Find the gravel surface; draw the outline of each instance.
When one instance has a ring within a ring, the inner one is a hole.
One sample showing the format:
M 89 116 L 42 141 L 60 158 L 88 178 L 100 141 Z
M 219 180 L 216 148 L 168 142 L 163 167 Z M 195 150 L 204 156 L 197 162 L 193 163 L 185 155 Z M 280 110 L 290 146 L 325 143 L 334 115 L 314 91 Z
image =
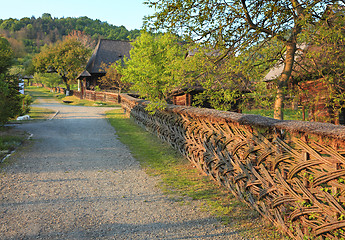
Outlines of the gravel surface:
M 52 102 L 41 102 L 40 107 L 45 107 L 61 111 L 53 120 L 22 124 L 17 127 L 33 134 L 33 143 L 21 149 L 10 157 L 10 164 L 3 169 L 0 178 L 0 239 L 162 239 L 245 239 L 229 226 L 225 226 L 207 213 L 200 211 L 194 203 L 182 205 L 169 199 L 156 187 L 158 179 L 147 175 L 140 167 L 138 162 L 132 157 L 128 149 L 117 138 L 114 130 L 104 117 L 104 113 L 108 108 L 67 106 Z

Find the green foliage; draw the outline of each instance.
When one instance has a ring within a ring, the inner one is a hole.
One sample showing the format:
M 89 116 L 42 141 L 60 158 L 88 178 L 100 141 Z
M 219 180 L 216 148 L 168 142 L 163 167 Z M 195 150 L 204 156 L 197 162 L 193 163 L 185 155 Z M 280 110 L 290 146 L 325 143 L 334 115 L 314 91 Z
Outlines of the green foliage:
M 31 96 L 26 94 L 25 95 L 21 95 L 22 100 L 23 104 L 22 112 L 21 116 L 22 115 L 30 113 L 31 109 L 31 107 L 30 107 L 33 102 L 33 100 Z
M 329 109 L 332 109 L 334 113 L 338 113 L 341 109 L 345 107 L 345 54 L 344 50 L 345 46 L 345 22 L 344 11 L 339 11 L 337 7 L 334 7 L 329 9 L 328 13 L 324 15 L 324 21 L 321 21 L 310 27 L 309 31 L 305 31 L 301 37 L 305 41 L 309 44 L 309 45 L 299 63 L 298 74 L 296 78 L 300 88 L 298 90 L 308 97 L 308 102 L 303 103 L 308 107 L 311 108 L 321 101 L 325 103 Z
M 195 104 L 203 106 L 205 102 L 209 104 L 213 108 L 220 110 L 231 110 L 235 111 L 239 109 L 239 105 L 243 102 L 245 92 L 249 91 L 250 87 L 249 78 L 242 73 L 242 68 L 240 66 L 240 58 L 233 56 L 234 57 L 226 56 L 219 60 L 219 56 L 225 54 L 222 48 L 214 49 L 212 47 L 192 46 L 189 52 L 192 56 L 190 56 L 180 63 L 179 72 L 180 81 L 189 87 L 190 91 L 198 87 L 202 89 L 201 93 L 194 97 Z
M 22 114 L 23 112 L 22 103 L 24 98 L 25 102 L 25 96 L 19 94 L 19 82 L 18 77 L 9 74 L 9 69 L 13 62 L 13 52 L 8 41 L 0 36 L 0 126 L 5 124 L 9 119 Z M 24 111 L 28 108 L 24 107 Z M 27 103 L 29 104 L 29 100 Z
M 123 40 L 134 39 L 140 35 L 140 31 L 136 29 L 129 31 L 123 26 L 115 26 L 99 20 L 93 20 L 87 17 L 82 17 L 74 18 L 70 17 L 64 18 L 54 18 L 48 13 L 44 13 L 41 17 L 37 18 L 33 17 L 29 18 L 25 17 L 19 20 L 11 18 L 10 19 L 0 20 L 0 35 L 2 34 L 17 40 L 24 48 L 27 53 L 36 53 L 40 51 L 40 47 L 46 44 L 52 44 L 62 40 L 64 36 L 66 36 L 75 30 L 83 32 L 96 41 L 101 38 L 116 40 Z
M 1 37 L 0 38 L 0 74 L 3 73 L 5 73 L 13 63 L 14 57 L 13 51 L 9 43 L 5 38 Z
M 178 39 L 175 35 L 169 34 L 164 34 L 156 36 L 146 32 L 143 32 L 139 38 L 132 43 L 133 47 L 130 52 L 131 58 L 126 60 L 124 69 L 121 65 L 118 65 L 118 72 L 123 76 L 122 81 L 132 84 L 131 89 L 147 100 L 151 101 L 148 110 L 161 109 L 165 107 L 169 95 L 173 89 L 180 85 L 180 79 L 176 77 L 177 69 L 181 66 L 181 62 L 184 58 L 185 52 L 182 45 L 178 43 Z
M 35 73 L 34 76 L 34 81 L 37 83 L 41 83 L 50 88 L 56 87 L 57 86 L 62 83 L 62 78 L 56 73 Z
M 308 29 L 310 23 L 315 23 L 321 19 L 321 15 L 329 5 L 337 2 L 330 0 L 320 1 L 316 0 L 310 1 L 274 1 L 276 0 L 264 1 L 237 1 L 203 0 L 191 1 L 169 0 L 150 0 L 145 3 L 156 9 L 156 13 L 146 19 L 146 24 L 148 28 L 157 29 L 162 29 L 183 34 L 187 40 L 207 43 L 216 48 L 225 48 L 226 50 L 220 58 L 227 56 L 237 57 L 242 56 L 243 60 L 234 62 L 246 67 L 242 69 L 242 75 L 247 70 L 250 72 L 254 67 L 262 68 L 262 64 L 258 64 L 256 60 L 252 61 L 248 61 L 252 50 L 259 52 L 268 42 L 272 47 L 274 42 L 278 42 L 277 48 L 270 48 L 268 56 L 272 56 L 271 60 L 265 57 L 261 58 L 260 55 L 253 54 L 256 59 L 262 59 L 269 63 L 274 63 L 278 58 L 283 59 L 284 69 L 277 81 L 276 88 L 271 90 L 275 92 L 275 118 L 283 119 L 283 114 L 284 98 L 287 93 L 288 81 L 291 75 L 297 47 L 299 34 L 304 30 Z M 225 103 L 230 94 L 220 92 L 219 98 L 223 97 Z M 285 57 L 281 54 L 285 52 Z
M 58 73 L 62 78 L 65 84 L 67 89 L 69 89 L 69 85 L 75 81 L 78 74 L 82 71 L 85 66 L 88 59 L 91 53 L 91 49 L 90 49 L 85 46 L 78 40 L 74 38 L 67 38 L 63 41 L 59 42 L 54 45 L 45 47 L 40 53 L 35 56 L 33 60 L 33 64 L 38 72 L 50 72 L 54 71 Z
M 9 119 L 20 115 L 22 114 L 22 97 L 18 91 L 19 90 L 18 83 L 18 79 L 12 76 L 7 75 L 3 74 L 0 74 L 0 126 L 5 124 Z
M 95 86 L 94 90 L 96 91 L 96 92 L 101 90 L 99 86 Z

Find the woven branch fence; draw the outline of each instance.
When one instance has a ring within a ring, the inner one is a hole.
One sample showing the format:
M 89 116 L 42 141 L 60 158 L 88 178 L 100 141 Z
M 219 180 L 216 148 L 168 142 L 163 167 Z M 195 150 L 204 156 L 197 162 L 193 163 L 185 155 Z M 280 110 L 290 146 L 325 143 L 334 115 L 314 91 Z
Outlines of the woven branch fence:
M 309 236 L 318 239 L 341 239 L 345 237 L 345 127 L 322 123 L 294 121 L 281 121 L 256 115 L 250 115 L 190 107 L 170 105 L 163 111 L 158 111 L 153 115 L 148 113 L 145 109 L 147 102 L 122 94 L 121 99 L 122 108 L 140 125 L 170 144 L 185 156 L 200 170 L 206 173 L 219 183 L 224 186 L 240 199 L 255 209 L 262 215 L 291 237 L 295 239 L 305 239 Z

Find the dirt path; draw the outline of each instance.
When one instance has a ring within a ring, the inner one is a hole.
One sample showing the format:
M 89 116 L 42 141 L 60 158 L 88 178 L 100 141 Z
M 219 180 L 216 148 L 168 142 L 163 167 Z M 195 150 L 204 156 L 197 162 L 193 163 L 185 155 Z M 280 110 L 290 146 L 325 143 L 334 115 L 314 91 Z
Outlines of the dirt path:
M 0 239 L 140 239 L 244 239 L 228 226 L 224 226 L 215 219 L 206 213 L 198 211 L 194 205 L 182 205 L 169 199 L 156 187 L 157 179 L 151 177 L 141 170 L 139 165 L 124 145 L 117 140 L 114 130 L 104 118 L 104 112 L 110 108 L 99 108 L 67 106 L 52 102 L 41 102 L 39 106 L 61 111 L 53 120 L 33 123 L 23 124 L 18 127 L 34 134 L 31 146 L 21 149 L 8 160 L 12 163 L 3 169 L 0 178 Z

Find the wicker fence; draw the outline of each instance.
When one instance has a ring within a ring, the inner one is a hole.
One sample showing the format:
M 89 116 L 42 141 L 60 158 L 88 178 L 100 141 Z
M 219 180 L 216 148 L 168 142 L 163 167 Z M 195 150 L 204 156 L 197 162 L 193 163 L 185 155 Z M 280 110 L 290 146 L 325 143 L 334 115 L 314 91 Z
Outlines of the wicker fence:
M 145 111 L 146 102 L 126 95 L 121 95 L 121 103 L 126 112 L 139 124 L 162 139 L 166 141 L 188 158 L 197 168 L 206 173 L 228 189 L 235 195 L 254 208 L 294 239 L 304 239 L 308 236 L 313 236 L 317 239 L 340 239 L 345 238 L 345 162 L 345 127 L 322 123 L 293 121 L 281 121 L 255 115 L 250 115 L 189 107 L 170 105 L 163 111 L 158 111 L 153 115 Z

